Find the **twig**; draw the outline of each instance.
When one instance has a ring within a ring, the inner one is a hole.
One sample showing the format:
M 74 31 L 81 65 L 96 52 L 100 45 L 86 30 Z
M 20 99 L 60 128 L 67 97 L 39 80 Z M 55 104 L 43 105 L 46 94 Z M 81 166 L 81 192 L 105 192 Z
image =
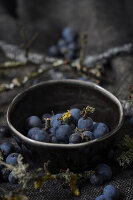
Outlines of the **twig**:
M 14 89 L 14 88 L 23 86 L 24 85 L 30 80 L 33 78 L 34 78 L 41 75 L 42 74 L 51 69 L 55 69 L 63 66 L 64 62 L 63 61 L 59 61 L 54 63 L 52 64 L 54 65 L 41 65 L 39 69 L 37 71 L 30 73 L 29 73 L 22 78 L 21 79 L 17 78 L 12 79 L 12 81 L 8 84 L 9 83 L 4 83 L 0 84 L 0 92 L 1 92 Z
M 108 60 L 114 57 L 119 55 L 133 53 L 133 44 L 131 43 L 129 43 L 122 46 L 112 48 L 102 53 L 97 55 L 87 56 L 84 61 L 84 65 L 90 68 L 91 67 L 100 62 L 103 63 Z M 24 62 L 26 61 L 25 55 L 23 50 L 18 47 L 18 46 L 5 43 L 4 41 L 0 41 L 0 47 L 7 57 L 13 60 Z M 28 56 L 28 61 L 29 61 L 35 64 L 42 64 L 44 61 L 50 63 L 48 62 L 52 63 L 55 62 L 56 58 L 52 58 L 45 56 L 46 55 L 31 52 Z M 78 58 L 77 60 L 72 61 L 71 66 L 78 66 L 80 62 Z M 61 58 L 60 60 L 62 60 Z
M 25 57 L 28 58 L 29 51 L 31 46 L 36 39 L 37 39 L 38 35 L 38 33 L 35 33 L 32 37 L 30 41 L 26 44 L 25 45 L 25 49 L 24 47 L 25 53 Z
M 37 38 L 39 34 L 38 32 L 34 34 L 31 39 L 26 46 L 26 48 L 28 48 L 29 49 L 33 43 Z
M 129 44 L 126 44 L 122 46 L 112 48 L 100 54 L 96 55 L 94 55 L 86 57 L 86 59 L 84 61 L 84 65 L 88 67 L 91 67 L 95 65 L 95 64 L 100 62 L 103 63 L 108 60 L 119 55 L 133 53 L 133 44 L 131 43 L 127 43 Z
M 81 42 L 81 46 L 80 53 L 79 60 L 80 66 L 79 64 L 80 67 L 80 71 L 83 67 L 84 60 L 85 54 L 85 48 L 87 44 L 88 38 L 87 37 L 87 33 L 86 33 L 82 35 Z
M 14 166 L 10 164 L 8 164 L 2 161 L 2 158 L 0 161 L 0 165 L 4 165 L 7 169 L 11 170 L 13 175 L 18 181 L 18 182 L 21 186 L 22 195 L 23 194 L 25 194 L 27 187 L 29 183 L 34 183 L 34 187 L 35 189 L 39 189 L 44 183 L 45 182 L 49 180 L 57 179 L 61 180 L 70 186 L 71 189 L 77 197 L 79 195 L 79 191 L 76 185 L 77 184 L 77 180 L 81 178 L 88 179 L 90 178 L 93 173 L 94 175 L 94 171 L 90 170 L 91 171 L 85 171 L 81 173 L 76 174 L 72 172 L 68 169 L 65 171 L 61 171 L 60 173 L 56 174 L 51 174 L 48 169 L 49 161 L 46 163 L 44 163 L 44 168 L 41 168 L 37 169 L 33 172 L 29 172 L 29 164 L 27 164 L 23 163 L 23 159 L 22 155 L 18 155 L 17 164 L 18 165 Z M 16 195 L 20 194 L 20 192 L 18 189 L 18 194 L 16 191 Z M 8 197 L 10 194 L 9 192 Z
M 60 67 L 65 64 L 67 64 L 67 62 L 62 59 L 52 58 L 45 56 L 44 55 L 30 52 L 28 54 L 28 58 L 26 58 L 25 53 L 24 51 L 17 46 L 8 44 L 2 41 L 0 41 L 0 47 L 8 58 L 15 60 L 10 62 L 5 63 L 3 67 L 7 68 L 11 68 L 10 69 L 15 67 L 26 66 L 27 62 L 30 62 L 38 66 L 40 64 L 44 66 L 44 68 L 40 67 L 37 71 L 32 73 L 25 76 L 20 80 L 16 78 L 12 80 L 10 84 L 4 83 L 0 85 L 0 92 L 13 89 L 16 87 L 20 87 L 29 81 L 31 78 L 36 77 L 49 70 L 52 69 Z M 92 76 L 97 79 L 100 80 L 108 81 L 108 79 L 102 78 L 101 79 L 101 74 L 99 70 L 97 70 L 97 63 L 101 62 L 102 64 L 106 60 L 110 59 L 118 55 L 123 54 L 132 53 L 133 51 L 133 44 L 129 43 L 119 47 L 112 48 L 105 52 L 101 54 L 92 56 L 88 56 L 85 60 L 83 64 L 84 65 L 81 70 L 92 77 Z M 72 61 L 69 63 L 72 68 L 76 68 L 78 71 L 80 64 L 81 62 L 82 64 L 83 59 L 79 59 Z M 29 47 L 31 45 L 32 41 L 29 43 Z M 34 36 L 33 40 L 36 37 Z M 45 64 L 41 64 L 44 63 L 45 61 Z M 83 57 L 83 52 L 82 55 Z M 1 66 L 2 68 L 2 63 Z
M 0 69 L 11 69 L 19 67 L 23 67 L 26 66 L 27 62 L 25 61 L 26 62 L 12 61 L 7 61 L 5 62 L 0 64 Z

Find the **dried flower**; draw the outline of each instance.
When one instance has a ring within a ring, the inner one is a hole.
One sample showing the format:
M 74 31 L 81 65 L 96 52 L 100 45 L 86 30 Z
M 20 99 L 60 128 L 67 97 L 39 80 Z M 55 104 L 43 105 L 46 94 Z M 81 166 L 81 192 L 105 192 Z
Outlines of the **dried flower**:
M 82 114 L 83 118 L 87 118 L 89 114 L 89 113 L 93 113 L 95 110 L 95 108 L 88 106 L 84 108 L 83 109 L 81 112 L 81 116 Z

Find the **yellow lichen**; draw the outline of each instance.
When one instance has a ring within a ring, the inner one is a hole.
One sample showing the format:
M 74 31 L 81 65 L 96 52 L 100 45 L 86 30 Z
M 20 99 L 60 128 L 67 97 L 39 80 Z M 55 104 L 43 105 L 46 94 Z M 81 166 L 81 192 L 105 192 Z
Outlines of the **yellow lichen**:
M 62 115 L 62 121 L 64 121 L 64 122 L 71 117 L 71 115 L 70 110 L 66 110 L 68 111 Z
M 80 193 L 78 188 L 77 189 L 76 188 L 74 192 L 75 196 L 79 196 Z
M 51 173 L 47 171 L 46 174 L 48 176 L 52 175 L 51 174 Z
M 34 184 L 34 188 L 37 189 L 38 189 L 43 185 L 44 181 L 40 180 L 41 181 L 35 181 Z
M 80 193 L 78 188 L 76 187 L 77 179 L 78 179 L 77 175 L 72 175 L 71 181 L 69 185 L 71 189 L 75 195 L 75 196 L 79 196 Z

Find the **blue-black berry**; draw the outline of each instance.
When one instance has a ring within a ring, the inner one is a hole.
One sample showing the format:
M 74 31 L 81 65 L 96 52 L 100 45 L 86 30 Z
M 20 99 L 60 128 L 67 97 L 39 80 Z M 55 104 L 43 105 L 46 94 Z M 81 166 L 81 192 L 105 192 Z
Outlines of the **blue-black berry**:
M 60 126 L 61 124 L 61 120 L 58 119 L 62 117 L 62 114 L 60 113 L 58 114 L 57 114 L 51 117 L 51 119 L 50 123 L 51 127 L 56 128 Z
M 68 125 L 63 125 L 59 126 L 56 130 L 56 137 L 58 141 L 58 142 L 67 143 L 69 142 L 69 138 L 72 133 L 72 130 L 70 126 Z
M 13 166 L 17 165 L 17 163 L 18 155 L 20 154 L 16 153 L 11 153 L 11 155 L 10 153 L 6 159 L 6 163 L 8 164 L 15 165 Z
M 74 133 L 71 135 L 70 134 L 69 141 L 70 144 L 74 144 L 81 143 L 82 142 L 82 138 L 80 134 Z
M 105 200 L 105 199 L 104 195 L 101 195 L 95 198 L 97 199 L 94 200 Z
M 97 166 L 95 170 L 96 172 L 97 173 L 103 176 L 105 181 L 107 181 L 111 179 L 112 177 L 112 172 L 111 167 L 106 164 L 103 163 L 98 165 Z
M 104 179 L 102 175 L 97 174 L 93 174 L 90 178 L 90 183 L 93 185 L 102 185 L 104 181 Z
M 84 131 L 83 133 L 84 137 L 88 138 L 88 140 L 91 140 L 95 139 L 93 133 L 90 131 Z
M 68 45 L 68 49 L 70 49 L 72 51 L 76 51 L 77 49 L 77 44 L 74 42 L 73 42 Z
M 129 123 L 132 128 L 133 128 L 133 116 L 129 119 Z
M 42 142 L 49 142 L 50 138 L 47 132 L 43 130 L 39 129 L 41 130 L 39 130 L 34 134 L 32 135 L 31 139 Z
M 119 192 L 117 188 L 115 186 L 111 185 L 107 185 L 104 189 L 103 195 L 104 193 L 105 200 L 119 200 Z
M 17 178 L 14 177 L 12 173 L 13 172 L 11 172 L 8 177 L 9 183 L 13 184 L 17 184 L 18 182 Z
M 71 121 L 72 121 L 77 124 L 77 123 L 81 116 L 80 113 L 80 109 L 76 108 L 74 108 L 70 110 L 71 116 Z
M 60 48 L 67 45 L 66 41 L 64 39 L 60 39 L 57 43 L 58 47 Z
M 0 148 L 4 156 L 8 156 L 10 153 L 14 152 L 14 148 L 13 144 L 12 144 L 8 142 L 5 142 L 1 144 Z
M 37 127 L 35 127 L 30 129 L 29 130 L 27 135 L 29 138 L 33 138 L 33 134 L 34 135 L 41 129 Z
M 37 116 L 31 116 L 27 119 L 26 124 L 27 128 L 29 129 L 35 127 L 42 128 L 42 123 L 39 117 Z
M 53 128 L 53 127 L 49 129 L 49 134 L 51 135 L 55 135 L 56 128 Z
M 1 169 L 2 180 L 6 182 L 7 180 L 8 182 L 8 177 L 10 173 L 10 170 L 4 167 Z
M 80 118 L 78 121 L 78 128 L 81 129 L 86 129 L 90 131 L 92 130 L 93 124 L 93 120 L 89 117 L 85 119 L 84 118 Z
M 62 36 L 66 41 L 70 43 L 70 42 L 74 42 L 77 38 L 77 35 L 75 31 L 70 27 L 65 27 L 67 28 L 64 28 L 62 32 Z
M 53 46 L 51 46 L 48 51 L 49 56 L 56 57 L 60 56 L 59 55 L 59 50 L 57 46 L 55 45 Z
M 95 125 L 94 126 L 93 133 L 95 137 L 95 138 L 99 138 L 107 134 L 108 132 L 109 134 L 109 129 L 107 125 L 104 123 L 100 123 L 102 122 L 98 123 Z

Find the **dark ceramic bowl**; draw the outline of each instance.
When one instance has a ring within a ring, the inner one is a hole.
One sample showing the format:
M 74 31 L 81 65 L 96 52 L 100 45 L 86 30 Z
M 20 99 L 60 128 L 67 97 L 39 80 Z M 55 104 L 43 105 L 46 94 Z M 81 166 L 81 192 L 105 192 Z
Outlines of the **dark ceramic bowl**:
M 119 129 L 121 128 L 123 120 L 123 109 L 118 99 L 113 95 L 109 92 L 97 85 L 93 83 L 83 81 L 69 80 L 59 80 L 57 81 L 47 81 L 32 87 L 21 93 L 16 96 L 10 105 L 7 114 L 7 118 L 8 124 L 17 142 L 23 149 L 32 154 L 32 159 L 37 159 L 38 163 L 42 161 L 50 160 L 54 168 L 62 168 L 60 169 L 69 168 L 72 170 L 85 170 L 93 161 L 96 155 L 106 151 L 115 139 L 119 134 Z M 27 137 L 26 138 L 27 132 L 25 128 L 25 121 L 29 116 L 34 115 L 40 116 L 45 113 L 51 113 L 52 109 L 56 113 L 65 111 L 73 107 L 83 108 L 88 105 L 95 107 L 96 109 L 94 113 L 90 115 L 94 121 L 100 122 L 104 122 L 108 125 L 110 129 L 110 133 L 98 139 L 92 140 L 93 141 L 77 144 L 58 144 L 46 143 L 32 140 Z

